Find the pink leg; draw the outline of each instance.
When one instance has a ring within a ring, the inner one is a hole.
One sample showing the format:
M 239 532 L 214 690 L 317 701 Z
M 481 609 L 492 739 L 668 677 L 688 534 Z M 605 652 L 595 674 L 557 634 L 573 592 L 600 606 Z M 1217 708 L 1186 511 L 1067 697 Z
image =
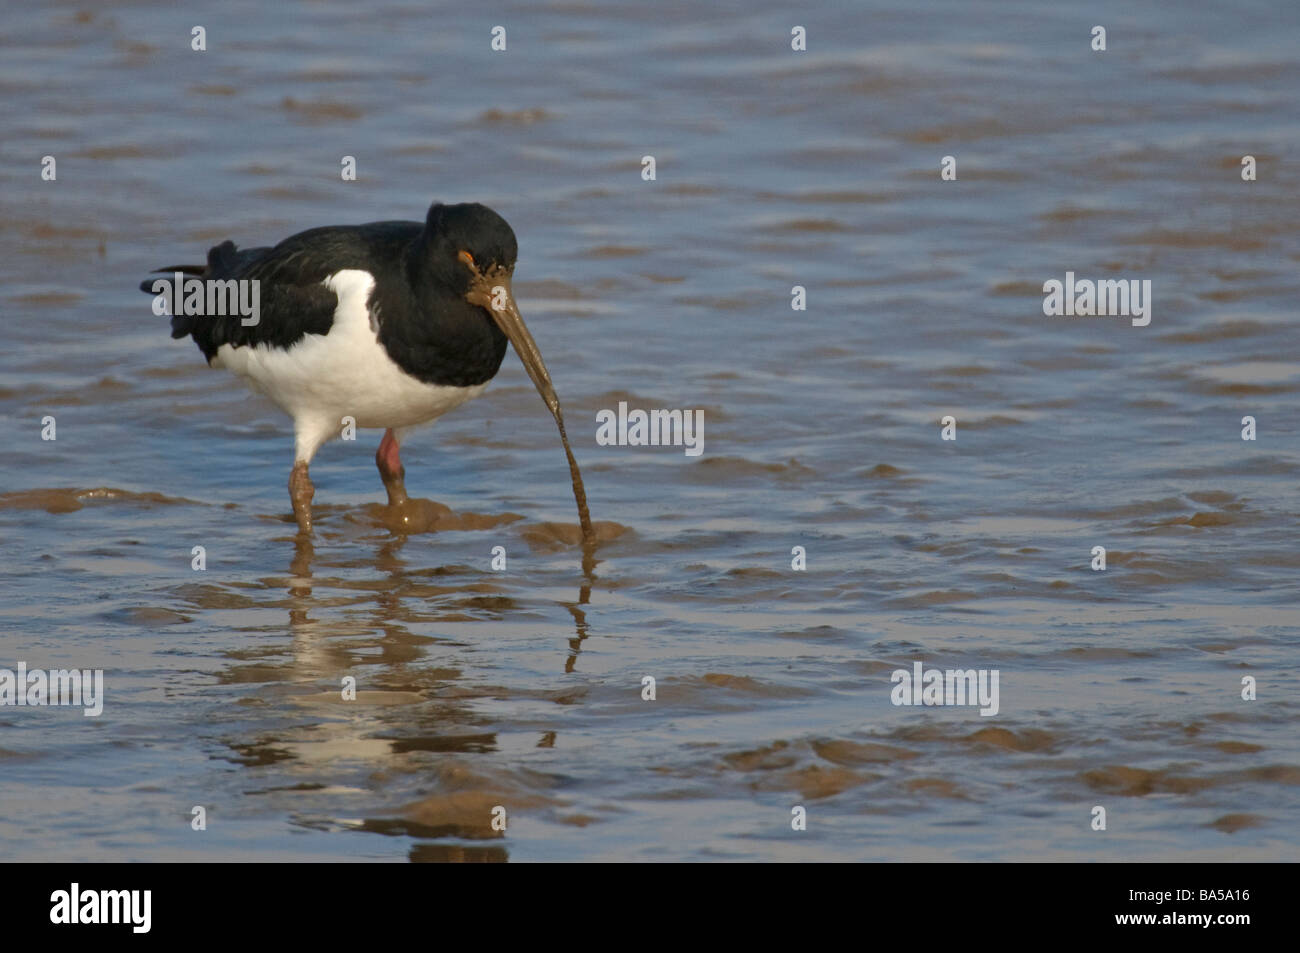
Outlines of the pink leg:
M 408 500 L 404 485 L 405 471 L 400 459 L 399 445 L 391 428 L 386 430 L 376 454 L 376 462 L 388 494 L 389 506 L 400 506 Z

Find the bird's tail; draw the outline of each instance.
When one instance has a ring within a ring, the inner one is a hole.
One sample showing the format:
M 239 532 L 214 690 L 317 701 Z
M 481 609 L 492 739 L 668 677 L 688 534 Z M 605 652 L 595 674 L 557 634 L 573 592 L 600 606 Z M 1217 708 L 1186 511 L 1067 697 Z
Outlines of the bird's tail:
M 227 240 L 209 250 L 207 263 L 203 265 L 178 265 L 157 269 L 153 273 L 173 276 L 177 273 L 202 279 L 232 276 L 245 260 L 260 253 L 266 249 L 246 249 L 241 253 L 232 241 Z M 191 334 L 195 327 L 195 317 L 173 313 L 171 320 L 171 337 L 179 339 Z M 142 280 L 140 289 L 151 294 L 165 294 L 173 301 L 172 281 L 162 278 Z
M 165 294 L 169 300 L 174 300 L 172 296 L 172 281 L 164 278 L 150 278 L 141 282 L 139 287 L 143 291 L 152 295 Z M 207 274 L 207 265 L 177 265 L 156 269 L 151 273 L 172 276 L 179 272 L 184 275 L 202 278 Z M 188 336 L 193 329 L 192 317 L 184 314 L 173 314 L 171 318 L 171 337 L 177 339 Z

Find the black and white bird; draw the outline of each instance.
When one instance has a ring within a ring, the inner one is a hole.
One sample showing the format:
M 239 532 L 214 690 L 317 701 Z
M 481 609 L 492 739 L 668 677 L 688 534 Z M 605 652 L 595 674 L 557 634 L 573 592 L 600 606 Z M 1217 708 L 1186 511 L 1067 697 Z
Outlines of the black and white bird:
M 172 338 L 192 337 L 211 366 L 229 368 L 293 418 L 297 448 L 288 488 L 300 533 L 312 531 L 310 461 L 324 442 L 340 434 L 348 417 L 360 428 L 385 429 L 375 460 L 393 508 L 408 502 L 399 448 L 406 430 L 433 420 L 481 393 L 500 368 L 510 341 L 564 432 L 558 402 L 540 355 L 515 305 L 510 281 L 517 255 L 516 235 L 502 217 L 482 204 L 433 204 L 423 222 L 385 221 L 353 226 L 330 226 L 301 232 L 272 247 L 238 249 L 230 240 L 210 249 L 206 265 L 175 266 L 158 271 L 176 273 L 172 279 L 145 280 L 142 289 L 159 296 L 175 283 L 192 284 L 190 275 L 204 282 L 258 281 L 256 323 L 239 314 L 195 314 L 185 307 L 171 309 Z M 585 532 L 589 532 L 584 491 L 578 501 Z

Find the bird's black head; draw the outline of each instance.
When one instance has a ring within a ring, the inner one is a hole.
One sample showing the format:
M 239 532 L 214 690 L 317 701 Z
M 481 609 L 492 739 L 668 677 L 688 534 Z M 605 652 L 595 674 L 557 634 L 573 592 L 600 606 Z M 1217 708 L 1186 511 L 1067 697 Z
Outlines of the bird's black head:
M 483 273 L 503 269 L 508 274 L 513 271 L 517 256 L 517 241 L 512 229 L 502 217 L 492 210 L 478 203 L 447 205 L 436 203 L 429 209 L 424 232 L 424 252 L 428 257 L 427 264 L 440 280 L 461 296 L 467 291 L 476 270 Z

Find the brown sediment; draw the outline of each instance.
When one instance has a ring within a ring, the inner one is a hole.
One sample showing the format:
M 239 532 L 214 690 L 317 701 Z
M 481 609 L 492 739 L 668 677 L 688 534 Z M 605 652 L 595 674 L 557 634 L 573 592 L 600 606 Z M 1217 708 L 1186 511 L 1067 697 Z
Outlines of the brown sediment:
M 1013 134 L 1016 131 L 997 119 L 979 119 L 968 122 L 918 129 L 903 135 L 904 141 L 923 144 L 936 144 L 956 139 L 973 140 L 989 137 Z
M 1288 764 L 1279 764 L 1252 768 L 1242 772 L 1249 779 L 1293 785 L 1300 785 L 1300 767 Z
M 502 122 L 529 124 L 554 118 L 553 114 L 540 107 L 525 108 L 516 110 L 506 110 L 493 107 L 480 114 L 479 121 L 495 123 Z
M 583 542 L 583 529 L 572 524 L 544 521 L 529 526 L 522 530 L 521 535 L 533 548 L 544 551 L 553 550 Z M 629 527 L 610 521 L 599 521 L 590 525 L 596 543 L 604 543 L 614 540 L 631 531 Z
M 115 620 L 145 628 L 188 623 L 193 621 L 193 617 L 165 607 L 149 606 L 136 606 L 126 608 L 108 615 Z
M 880 463 L 869 469 L 860 471 L 856 475 L 864 478 L 875 479 L 894 479 L 904 475 L 904 471 L 898 468 L 888 464 Z
M 1042 296 L 1041 284 L 1032 282 L 1012 280 L 998 283 L 991 289 L 990 294 L 998 296 L 1011 296 L 1038 297 Z
M 1212 747 L 1229 754 L 1253 753 L 1264 750 L 1264 746 L 1244 742 L 1234 741 L 1222 741 L 1211 744 Z
M 1051 732 L 1033 729 L 1027 729 L 1019 733 L 998 727 L 986 727 L 964 737 L 964 741 L 985 744 L 1017 751 L 1037 751 L 1052 748 L 1060 742 L 1057 736 Z
M 793 458 L 783 463 L 771 463 L 759 462 L 736 456 L 710 456 L 701 459 L 692 469 L 700 471 L 703 476 L 710 480 L 729 477 L 763 476 L 770 475 L 788 479 L 796 479 L 800 480 L 817 475 L 815 471 Z
M 1118 210 L 1110 208 L 1085 208 L 1066 203 L 1036 217 L 1041 220 L 1056 223 L 1073 223 L 1084 219 L 1101 218 L 1108 218 L 1114 216 Z
M 985 417 L 968 419 L 964 424 L 966 430 L 984 430 L 997 427 L 1018 426 L 1026 424 L 1026 420 L 1002 414 L 993 414 Z
M 479 771 L 455 761 L 440 763 L 430 771 L 434 793 L 406 806 L 388 823 L 405 826 L 410 835 L 428 837 L 454 836 L 472 840 L 501 838 L 504 833 L 493 824 L 497 805 L 507 805 L 512 812 L 527 809 L 533 812 L 544 810 L 549 812 L 561 806 L 563 802 L 542 792 L 555 784 L 552 780 L 531 771 Z
M 558 819 L 561 823 L 582 828 L 586 827 L 593 823 L 599 823 L 603 819 L 585 814 L 575 814 L 571 815 L 561 816 Z
M 905 788 L 911 793 L 922 792 L 940 797 L 956 799 L 962 799 L 968 796 L 952 781 L 947 779 L 930 777 L 911 779 L 904 783 Z
M 367 504 L 364 508 L 366 515 L 397 533 L 417 533 L 455 531 L 473 531 L 491 529 L 520 520 L 522 515 L 514 513 L 495 514 L 465 513 L 456 514 L 446 505 L 424 498 L 407 498 L 399 504 Z
M 303 183 L 291 186 L 273 186 L 254 190 L 252 194 L 259 198 L 273 200 L 298 200 L 302 201 L 318 199 L 327 194 L 319 189 Z
M 787 577 L 787 573 L 760 567 L 738 567 L 726 571 L 725 575 L 730 579 L 756 580 L 771 579 L 782 579 Z
M 864 784 L 876 779 L 876 775 L 865 775 L 840 767 L 826 767 L 818 765 L 811 765 L 786 772 L 780 779 L 782 787 L 797 789 L 803 797 L 812 800 L 833 796 L 851 788 Z
M 783 740 L 777 740 L 770 745 L 751 750 L 730 753 L 723 756 L 723 761 L 732 768 L 744 772 L 759 770 L 772 770 L 793 767 L 798 761 L 798 754 L 790 748 L 789 743 Z
M 855 742 L 842 739 L 829 739 L 827 740 L 814 740 L 811 744 L 815 753 L 824 760 L 846 767 L 872 763 L 886 763 L 918 757 L 918 752 L 895 746 L 871 742 Z
M 292 664 L 286 663 L 275 664 L 271 663 L 252 663 L 243 665 L 233 665 L 215 675 L 216 683 L 223 685 L 246 684 L 262 684 L 286 682 L 293 678 L 294 670 Z
M 780 222 L 761 228 L 765 232 L 841 232 L 850 231 L 849 227 L 838 221 L 831 219 L 822 219 L 800 218 Z
M 1098 791 L 1126 796 L 1145 796 L 1156 792 L 1184 794 L 1193 793 L 1214 786 L 1217 782 L 1211 778 L 1175 775 L 1165 771 L 1154 771 L 1124 766 L 1113 765 L 1081 773 L 1080 778 L 1089 788 Z
M 360 118 L 363 113 L 358 107 L 343 102 L 331 101 L 302 102 L 293 97 L 285 96 L 280 103 L 281 108 L 298 115 L 309 121 L 350 120 Z
M 699 676 L 686 676 L 672 681 L 673 698 L 684 704 L 729 704 L 728 699 L 743 704 L 745 696 L 777 699 L 807 696 L 811 690 L 800 686 L 761 680 L 746 676 L 720 672 L 709 672 Z
M 1191 517 L 1180 521 L 1195 528 L 1230 525 L 1238 521 L 1238 517 L 1225 513 L 1199 512 Z
M 130 502 L 149 504 L 184 504 L 197 505 L 197 501 L 169 496 L 154 492 L 141 493 L 105 487 L 91 488 L 61 487 L 26 490 L 0 494 L 0 509 L 42 509 L 50 513 L 65 513 L 80 510 L 87 502 L 106 501 Z
M 593 247 L 585 252 L 585 257 L 598 259 L 632 257 L 645 254 L 649 249 L 639 246 L 602 245 Z
M 83 149 L 69 154 L 74 157 L 102 160 L 145 158 L 152 155 L 156 157 L 166 155 L 166 150 L 160 148 L 154 149 L 146 149 L 136 145 L 121 145 L 119 146 L 100 146 Z
M 493 809 L 503 801 L 501 794 L 488 791 L 464 791 L 434 796 L 412 805 L 407 809 L 410 836 L 431 837 L 456 837 L 468 839 L 488 839 L 505 837 L 503 831 L 492 827 Z M 511 801 L 511 807 L 519 807 L 518 801 Z
M 703 681 L 713 686 L 750 692 L 763 692 L 764 687 L 761 682 L 748 676 L 738 676 L 722 673 L 707 673 L 701 677 Z
M 59 292 L 36 293 L 17 295 L 10 298 L 10 302 L 17 305 L 46 306 L 53 306 L 73 304 L 86 296 L 80 292 Z
M 105 234 L 95 229 L 76 226 L 63 226 L 42 221 L 33 224 L 26 230 L 29 237 L 36 240 L 53 239 L 60 239 L 104 238 Z
M 729 769 L 751 775 L 747 785 L 755 790 L 780 791 L 797 790 L 804 798 L 817 799 L 831 797 L 849 789 L 880 780 L 882 775 L 853 769 L 841 764 L 800 764 L 806 752 L 802 744 L 796 748 L 784 741 L 777 741 L 768 746 L 748 751 L 734 752 L 723 756 L 723 762 Z
M 509 855 L 505 847 L 493 846 L 470 846 L 440 843 L 418 843 L 411 847 L 408 857 L 409 863 L 508 863 Z
M 916 608 L 977 600 L 980 596 L 977 592 L 966 590 L 948 589 L 950 590 L 933 590 L 922 593 L 898 597 L 887 600 L 886 604 L 899 607 L 912 607 Z
M 1241 813 L 1223 815 L 1208 825 L 1226 833 L 1232 833 L 1245 828 L 1261 826 L 1265 819 L 1258 815 Z
M 1152 228 L 1142 232 L 1117 238 L 1117 243 L 1184 248 L 1225 248 L 1237 251 L 1251 251 L 1267 247 L 1266 237 L 1278 232 L 1278 226 L 1270 227 L 1252 224 L 1249 228 L 1243 226 L 1217 232 L 1203 228 L 1174 229 Z
M 1062 656 L 1074 661 L 1098 662 L 1121 661 L 1137 659 L 1146 659 L 1158 657 L 1158 653 L 1153 651 L 1129 649 L 1118 646 L 1077 646 L 1045 653 L 1047 657 L 1056 656 Z

